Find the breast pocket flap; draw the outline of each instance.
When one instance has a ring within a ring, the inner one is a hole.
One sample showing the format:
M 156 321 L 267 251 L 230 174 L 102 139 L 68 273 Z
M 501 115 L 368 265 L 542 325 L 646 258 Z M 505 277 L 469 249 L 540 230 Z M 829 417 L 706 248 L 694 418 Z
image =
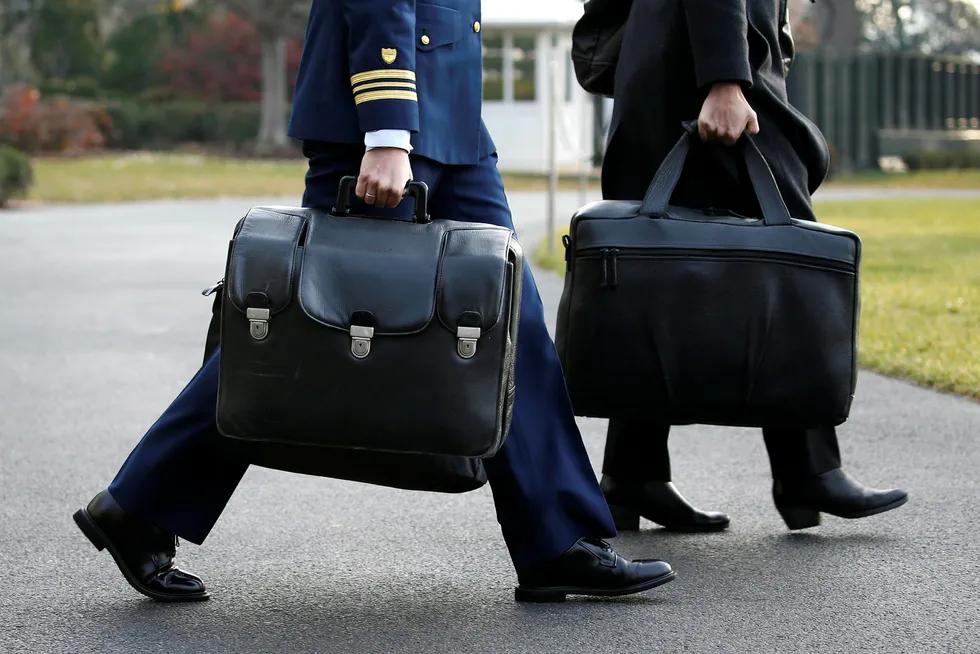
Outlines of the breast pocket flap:
M 437 5 L 420 3 L 416 5 L 416 46 L 421 51 L 430 51 L 439 47 L 454 44 L 460 40 L 462 19 L 459 11 L 451 8 Z

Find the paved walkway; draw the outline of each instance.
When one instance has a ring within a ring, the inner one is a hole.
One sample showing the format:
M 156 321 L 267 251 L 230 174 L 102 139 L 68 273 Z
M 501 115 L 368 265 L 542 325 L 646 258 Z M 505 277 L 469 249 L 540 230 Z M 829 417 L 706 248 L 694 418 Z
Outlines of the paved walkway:
M 0 213 L 0 292 L 4 331 L 0 347 L 0 540 L 6 572 L 0 599 L 0 652 L 142 653 L 359 652 L 781 652 L 978 652 L 980 553 L 975 526 L 980 405 L 862 373 L 853 417 L 842 430 L 843 453 L 850 472 L 871 484 L 898 484 L 911 492 L 911 502 L 894 513 L 854 522 L 828 518 L 822 528 L 789 536 L 771 505 L 767 462 L 760 435 L 752 430 L 680 427 L 671 442 L 676 481 L 693 502 L 732 514 L 731 530 L 713 535 L 668 535 L 645 522 L 646 532 L 618 537 L 615 544 L 626 555 L 665 557 L 679 570 L 678 581 L 648 594 L 617 600 L 526 606 L 512 602 L 513 573 L 499 534 L 489 488 L 461 496 L 411 493 L 258 469 L 250 470 L 204 548 L 183 544 L 179 560 L 206 579 L 215 599 L 193 606 L 158 606 L 135 594 L 116 572 L 108 555 L 92 549 L 71 522 L 71 512 L 106 484 L 137 440 L 198 366 L 211 302 L 198 292 L 221 276 L 227 242 L 236 221 L 255 199 L 97 207 L 60 207 Z M 515 193 L 511 199 L 524 241 L 543 233 L 543 196 Z M 594 466 L 602 460 L 604 420 L 580 421 Z M 537 279 L 550 316 L 555 316 L 561 278 L 538 272 Z M 567 216 L 579 204 L 574 193 L 562 195 L 560 215 Z

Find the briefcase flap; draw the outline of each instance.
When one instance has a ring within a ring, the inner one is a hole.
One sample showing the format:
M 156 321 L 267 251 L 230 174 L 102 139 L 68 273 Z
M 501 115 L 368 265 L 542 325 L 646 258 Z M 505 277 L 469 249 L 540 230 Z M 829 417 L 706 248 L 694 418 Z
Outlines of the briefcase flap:
M 298 292 L 298 306 L 307 317 L 325 326 L 347 331 L 354 325 L 373 328 L 373 336 L 415 334 L 427 328 L 433 319 L 455 335 L 460 327 L 479 328 L 482 335 L 497 327 L 503 312 L 508 265 L 515 262 L 520 251 L 511 229 L 489 225 L 440 220 L 422 224 L 400 220 L 333 215 L 325 211 L 257 206 L 248 212 L 234 241 L 227 277 L 230 301 L 241 312 L 268 310 L 270 316 L 286 308 Z

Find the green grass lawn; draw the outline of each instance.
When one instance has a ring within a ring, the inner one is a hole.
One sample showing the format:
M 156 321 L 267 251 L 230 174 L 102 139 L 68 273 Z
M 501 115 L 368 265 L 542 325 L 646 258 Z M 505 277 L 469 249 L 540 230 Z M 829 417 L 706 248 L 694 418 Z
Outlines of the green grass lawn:
M 820 221 L 856 231 L 863 239 L 861 327 L 859 349 L 861 367 L 944 391 L 956 393 L 980 400 L 980 200 L 905 200 L 817 203 Z M 537 265 L 564 273 L 564 262 L 560 236 L 553 254 L 548 252 L 547 243 L 540 244 L 535 253 Z
M 306 160 L 268 161 L 173 153 L 135 153 L 73 158 L 41 158 L 34 160 L 36 182 L 28 197 L 31 202 L 109 202 L 175 198 L 282 196 L 299 196 L 302 192 Z M 824 186 L 862 186 L 941 188 L 980 188 L 980 170 L 964 171 L 924 172 L 906 175 L 864 174 L 837 178 Z M 508 190 L 545 190 L 549 181 L 543 175 L 507 173 L 504 180 Z M 580 182 L 576 174 L 561 177 L 560 188 L 576 189 Z M 592 176 L 589 187 L 598 190 L 598 177 Z
M 138 154 L 75 158 L 43 158 L 34 160 L 35 183 L 27 199 L 42 202 L 113 202 L 173 198 L 197 198 L 243 196 L 298 196 L 303 193 L 306 160 L 284 161 L 266 161 L 173 154 L 139 153 Z
M 980 189 L 980 169 L 970 169 L 966 170 L 950 170 L 918 171 L 905 174 L 891 174 L 879 172 L 867 172 L 836 176 L 821 186 L 821 188 L 862 186 L 867 187 L 892 188 L 975 189 Z
M 302 195 L 307 165 L 305 159 L 287 160 L 262 160 L 169 153 L 137 153 L 133 154 L 69 158 L 41 158 L 34 160 L 35 183 L 27 199 L 34 202 L 117 202 L 175 198 L 179 199 L 221 197 L 298 196 Z M 504 174 L 507 189 L 514 190 L 547 189 L 548 179 L 541 175 Z M 560 188 L 578 188 L 579 182 L 577 176 L 560 179 Z

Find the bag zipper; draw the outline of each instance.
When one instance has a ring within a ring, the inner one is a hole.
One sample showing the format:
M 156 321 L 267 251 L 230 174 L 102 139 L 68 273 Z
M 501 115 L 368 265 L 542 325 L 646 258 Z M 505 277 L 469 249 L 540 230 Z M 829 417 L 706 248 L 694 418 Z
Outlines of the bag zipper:
M 617 284 L 617 261 L 619 250 L 615 248 L 601 248 L 599 251 L 602 261 L 602 280 L 600 286 L 602 288 L 614 288 Z M 584 258 L 595 258 L 587 256 Z
M 681 260 L 753 261 L 763 263 L 788 263 L 835 272 L 854 274 L 854 265 L 832 259 L 806 255 L 748 250 L 715 250 L 660 248 L 586 248 L 579 251 L 573 256 L 578 259 L 601 259 L 602 273 L 601 288 L 615 288 L 618 282 L 618 259 Z

